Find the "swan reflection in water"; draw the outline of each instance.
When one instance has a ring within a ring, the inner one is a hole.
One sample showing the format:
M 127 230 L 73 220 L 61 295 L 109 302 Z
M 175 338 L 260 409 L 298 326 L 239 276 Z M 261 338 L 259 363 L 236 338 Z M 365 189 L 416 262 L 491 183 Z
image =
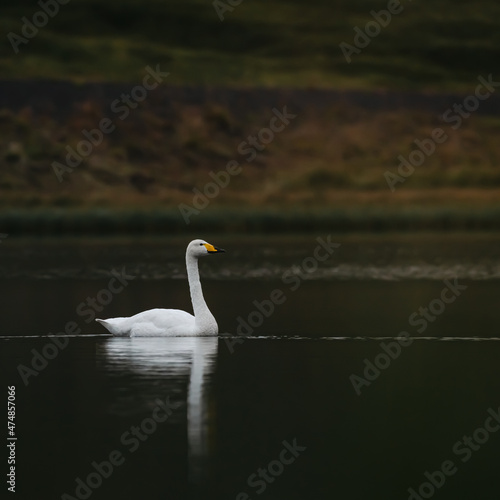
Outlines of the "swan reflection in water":
M 173 337 L 167 338 L 151 337 L 149 338 L 111 338 L 99 347 L 105 359 L 105 370 L 119 376 L 133 374 L 133 378 L 127 377 L 124 381 L 130 382 L 131 387 L 122 387 L 122 391 L 133 396 L 117 397 L 112 412 L 117 413 L 134 413 L 141 410 L 146 403 L 150 407 L 158 397 L 164 399 L 166 395 L 174 395 L 177 400 L 187 377 L 189 378 L 186 401 L 187 405 L 187 433 L 189 476 L 189 484 L 197 490 L 206 481 L 207 475 L 206 466 L 209 450 L 208 442 L 209 412 L 208 382 L 214 371 L 218 349 L 218 337 Z M 138 394 L 147 401 L 134 400 Z M 145 388 L 149 389 L 144 393 Z

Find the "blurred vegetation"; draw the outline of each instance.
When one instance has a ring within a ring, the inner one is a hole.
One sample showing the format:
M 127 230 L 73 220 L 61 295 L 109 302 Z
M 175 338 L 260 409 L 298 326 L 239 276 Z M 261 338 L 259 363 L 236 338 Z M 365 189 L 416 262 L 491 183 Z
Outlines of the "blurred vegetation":
M 63 120 L 26 108 L 18 112 L 3 110 L 0 115 L 0 208 L 19 207 L 127 207 L 156 208 L 175 207 L 181 202 L 193 205 L 193 188 L 201 189 L 214 181 L 209 173 L 223 171 L 230 160 L 237 160 L 242 167 L 242 173 L 230 177 L 230 182 L 217 196 L 216 206 L 279 207 L 303 206 L 398 205 L 404 204 L 492 206 L 498 203 L 500 188 L 500 140 L 500 117 L 473 115 L 456 130 L 442 123 L 438 117 L 420 110 L 378 111 L 338 104 L 319 109 L 307 108 L 249 163 L 237 148 L 247 136 L 256 134 L 274 116 L 270 110 L 248 109 L 235 115 L 228 109 L 212 103 L 174 106 L 174 112 L 161 116 L 156 113 L 153 104 L 146 101 L 125 120 L 115 120 L 117 129 L 106 137 L 81 164 L 58 180 L 52 165 L 54 161 L 64 163 L 68 145 L 74 148 L 83 138 L 82 129 L 94 129 L 107 111 L 94 101 L 79 103 Z M 442 126 L 449 136 L 404 183 L 396 185 L 396 192 L 392 194 L 383 174 L 388 170 L 397 173 L 398 155 L 407 155 L 416 148 L 414 140 L 429 137 L 432 129 Z
M 388 2 L 376 0 L 314 0 L 306 3 L 302 0 L 245 0 L 232 10 L 224 13 L 224 21 L 220 20 L 211 0 L 70 0 L 27 45 L 21 45 L 19 54 L 15 55 L 5 36 L 0 51 L 0 73 L 11 78 L 38 78 L 107 81 L 137 81 L 146 65 L 160 64 L 163 69 L 171 72 L 172 84 L 201 84 L 239 86 L 260 86 L 363 88 L 404 88 L 461 90 L 468 89 L 478 74 L 496 73 L 500 62 L 500 4 L 494 0 L 483 0 L 477 3 L 460 0 L 442 0 L 431 2 L 400 0 L 404 8 L 360 54 L 354 54 L 352 64 L 347 63 L 339 47 L 342 42 L 353 43 L 355 26 L 362 28 L 373 19 L 369 11 L 386 9 Z M 39 7 L 32 0 L 19 0 L 2 5 L 1 33 L 21 33 L 23 15 L 31 20 Z
M 372 103 L 383 96 L 379 89 L 467 95 L 473 91 L 479 75 L 500 75 L 500 4 L 492 0 L 477 2 L 443 0 L 433 3 L 402 0 L 403 11 L 348 64 L 338 44 L 353 43 L 355 26 L 362 28 L 373 19 L 369 11 L 386 9 L 387 2 L 368 0 L 315 0 L 307 3 L 297 0 L 244 0 L 220 20 L 211 0 L 70 0 L 16 55 L 6 37 L 0 48 L 0 75 L 11 80 L 72 80 L 77 90 L 82 82 L 141 82 L 146 65 L 170 72 L 167 85 L 190 86 L 217 86 L 226 89 L 246 87 L 260 97 L 261 87 L 274 87 L 282 90 L 319 88 L 358 89 L 369 95 L 365 108 L 339 104 L 308 107 L 249 164 L 237 151 L 240 143 L 269 123 L 272 108 L 263 102 L 259 110 L 245 102 L 236 109 L 203 99 L 188 104 L 173 103 L 168 113 L 155 108 L 157 101 L 147 99 L 100 144 L 61 184 L 52 169 L 53 161 L 64 163 L 67 145 L 74 147 L 83 139 L 82 130 L 95 128 L 103 116 L 109 115 L 109 103 L 75 99 L 70 110 L 35 110 L 27 95 L 25 107 L 0 110 L 0 210 L 7 229 L 49 227 L 53 230 L 90 229 L 85 217 L 105 233 L 121 219 L 128 228 L 187 228 L 176 207 L 181 202 L 192 205 L 194 187 L 201 189 L 231 160 L 238 160 L 244 168 L 197 219 L 216 229 L 234 222 L 238 229 L 289 227 L 294 216 L 297 229 L 308 218 L 324 226 L 366 228 L 419 228 L 422 222 L 435 229 L 480 227 L 497 228 L 500 187 L 500 117 L 474 113 L 455 131 L 441 121 L 438 113 L 415 109 L 385 110 Z M 391 194 L 383 173 L 396 172 L 398 155 L 407 156 L 416 147 L 413 140 L 427 138 L 435 127 L 443 127 L 450 138 Z M 1 32 L 21 34 L 24 16 L 31 20 L 40 7 L 33 1 L 19 0 L 2 7 Z M 233 208 L 241 211 L 233 221 Z
M 35 113 L 28 107 L 18 112 L 3 110 L 0 114 L 0 207 L 157 207 L 174 206 L 181 202 L 193 205 L 193 187 L 203 190 L 207 183 L 213 182 L 210 172 L 224 171 L 229 160 L 237 160 L 242 166 L 241 174 L 233 176 L 217 197 L 217 206 L 245 205 L 274 207 L 300 205 L 304 207 L 409 203 L 495 205 L 500 189 L 500 141 L 500 117 L 473 115 L 457 130 L 443 124 L 437 116 L 419 110 L 377 111 L 339 104 L 304 111 L 249 163 L 237 150 L 243 139 L 266 126 L 273 114 L 249 109 L 243 114 L 234 115 L 230 110 L 214 104 L 180 105 L 168 116 L 159 116 L 147 101 L 126 120 L 115 120 L 117 129 L 106 137 L 81 164 L 58 180 L 52 165 L 55 160 L 64 164 L 68 145 L 74 148 L 83 138 L 82 129 L 94 129 L 106 111 L 96 101 L 82 102 L 65 119 L 57 120 L 49 114 Z M 384 175 L 387 170 L 397 173 L 397 157 L 401 154 L 406 157 L 416 147 L 413 140 L 429 137 L 432 130 L 440 125 L 449 136 L 405 182 L 396 186 L 396 192 L 391 194 Z

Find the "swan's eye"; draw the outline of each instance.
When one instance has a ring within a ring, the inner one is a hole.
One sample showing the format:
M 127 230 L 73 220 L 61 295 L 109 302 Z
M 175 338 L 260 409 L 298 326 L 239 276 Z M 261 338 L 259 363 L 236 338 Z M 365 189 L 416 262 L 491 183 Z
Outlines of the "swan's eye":
M 203 243 L 198 244 L 201 246 L 203 246 Z

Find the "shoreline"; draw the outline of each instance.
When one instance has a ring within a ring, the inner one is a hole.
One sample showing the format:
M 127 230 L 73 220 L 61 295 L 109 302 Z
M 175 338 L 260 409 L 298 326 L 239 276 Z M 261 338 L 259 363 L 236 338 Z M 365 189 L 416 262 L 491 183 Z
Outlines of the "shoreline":
M 334 232 L 413 232 L 500 231 L 500 207 L 488 207 L 477 209 L 468 209 L 453 207 L 413 207 L 396 211 L 380 207 L 352 207 L 344 209 L 316 209 L 262 210 L 236 209 L 223 209 L 206 210 L 186 225 L 178 210 L 172 209 L 141 210 L 123 209 L 116 210 L 106 209 L 39 209 L 35 210 L 17 209 L 4 210 L 0 212 L 0 230 L 10 236 L 64 235 L 73 236 L 77 235 L 172 234 L 184 234 L 194 232 L 271 233 L 309 232 L 323 230 Z

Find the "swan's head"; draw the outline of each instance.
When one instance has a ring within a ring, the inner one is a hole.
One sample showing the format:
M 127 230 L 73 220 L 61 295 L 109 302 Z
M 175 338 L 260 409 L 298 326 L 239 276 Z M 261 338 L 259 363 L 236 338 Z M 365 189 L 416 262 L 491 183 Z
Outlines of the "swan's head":
M 218 248 L 203 240 L 199 239 L 195 239 L 188 244 L 187 250 L 187 254 L 198 258 L 206 255 L 225 252 L 225 250 Z

